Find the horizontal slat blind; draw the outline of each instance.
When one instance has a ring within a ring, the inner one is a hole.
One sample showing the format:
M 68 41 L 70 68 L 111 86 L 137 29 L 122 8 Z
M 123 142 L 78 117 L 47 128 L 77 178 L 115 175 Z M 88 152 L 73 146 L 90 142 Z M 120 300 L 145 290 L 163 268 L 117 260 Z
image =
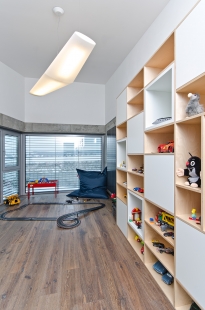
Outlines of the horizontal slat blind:
M 18 166 L 19 162 L 18 164 L 19 157 L 18 159 L 19 149 L 18 150 L 19 146 L 18 140 L 20 138 L 17 136 L 10 135 L 6 134 L 5 137 L 5 142 L 4 146 L 5 152 L 5 167 L 14 167 Z
M 91 170 L 102 171 L 102 138 L 100 137 L 84 136 L 78 137 L 70 135 L 66 136 L 60 135 L 56 136 L 41 135 L 37 136 L 33 135 L 26 135 L 26 184 L 32 180 L 38 180 L 44 176 L 50 180 L 55 179 L 59 180 L 59 190 L 73 190 L 79 188 L 79 180 L 77 177 L 76 167 L 83 170 Z M 47 191 L 51 189 L 43 188 L 38 191 Z
M 19 194 L 19 171 L 12 171 L 8 172 L 4 172 L 3 175 L 3 198 L 6 198 L 4 197 L 9 196 L 15 194 Z

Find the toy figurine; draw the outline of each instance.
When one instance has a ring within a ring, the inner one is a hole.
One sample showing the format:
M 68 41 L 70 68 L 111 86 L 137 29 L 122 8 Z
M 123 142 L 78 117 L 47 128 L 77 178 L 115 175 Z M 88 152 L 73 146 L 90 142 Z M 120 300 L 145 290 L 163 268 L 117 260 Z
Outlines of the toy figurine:
M 201 186 L 201 180 L 200 176 L 201 168 L 201 160 L 199 157 L 193 156 L 189 153 L 191 156 L 186 163 L 186 169 L 178 168 L 176 172 L 178 177 L 184 176 L 188 176 L 188 178 L 186 182 L 185 181 L 185 185 L 190 186 L 196 188 Z
M 190 99 L 186 107 L 186 110 L 185 111 L 188 117 L 193 116 L 197 114 L 199 114 L 203 112 L 204 112 L 204 107 L 199 102 L 200 96 L 199 94 L 195 94 L 189 93 L 188 96 Z
M 49 183 L 49 180 L 47 178 L 43 177 L 40 179 L 39 179 L 38 183 Z
M 191 213 L 192 212 L 191 218 L 190 216 L 189 219 L 194 220 L 196 220 L 196 209 L 192 209 Z
M 132 213 L 132 218 L 133 216 L 132 220 L 135 221 L 140 221 L 140 217 L 141 211 L 139 208 L 134 208 L 131 213 Z M 138 217 L 136 219 L 135 216 L 137 213 Z

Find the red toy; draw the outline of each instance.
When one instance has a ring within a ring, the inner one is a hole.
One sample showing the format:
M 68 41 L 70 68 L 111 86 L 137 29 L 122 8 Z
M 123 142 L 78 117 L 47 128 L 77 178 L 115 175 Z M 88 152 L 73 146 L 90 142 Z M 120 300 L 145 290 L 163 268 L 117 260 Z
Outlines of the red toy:
M 138 220 L 140 220 L 140 216 L 141 210 L 138 208 L 134 208 L 131 213 L 132 213 L 133 221 L 136 221 L 135 216 L 137 213 L 138 215 L 137 221 Z
M 116 198 L 116 194 L 114 193 L 113 192 L 110 196 L 111 199 Z
M 158 147 L 158 152 L 161 153 L 173 153 L 174 151 L 174 141 L 172 140 L 170 141 L 166 144 L 160 144 Z

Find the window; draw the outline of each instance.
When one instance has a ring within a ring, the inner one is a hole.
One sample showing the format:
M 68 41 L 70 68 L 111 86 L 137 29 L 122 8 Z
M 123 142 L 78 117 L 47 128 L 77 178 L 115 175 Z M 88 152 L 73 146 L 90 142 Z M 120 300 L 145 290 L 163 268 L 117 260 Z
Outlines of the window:
M 79 180 L 77 177 L 76 167 L 83 170 L 89 170 L 102 171 L 102 137 L 90 136 L 56 135 L 26 135 L 25 143 L 26 145 L 26 165 L 25 169 L 26 177 L 26 184 L 30 181 L 38 180 L 43 177 L 45 177 L 50 180 L 59 180 L 59 190 L 73 190 L 79 188 Z M 39 191 L 45 191 L 49 189 L 43 188 Z
M 2 161 L 2 173 L 1 177 L 2 181 L 2 185 L 3 199 L 7 196 L 14 194 L 19 194 L 20 182 L 20 135 L 16 133 L 11 132 L 2 130 L 1 132 L 2 138 L 2 148 L 3 152 Z

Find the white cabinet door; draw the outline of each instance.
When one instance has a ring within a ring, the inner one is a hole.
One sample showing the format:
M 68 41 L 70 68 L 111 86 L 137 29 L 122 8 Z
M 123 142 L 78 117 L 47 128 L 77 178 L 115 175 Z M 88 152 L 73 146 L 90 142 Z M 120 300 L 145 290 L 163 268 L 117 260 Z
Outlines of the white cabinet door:
M 116 210 L 116 214 L 117 224 L 118 226 L 121 230 L 127 239 L 127 222 L 128 222 L 127 217 L 127 207 L 118 197 L 117 199 Z
M 144 194 L 145 198 L 158 205 L 170 213 L 174 214 L 174 155 L 145 155 L 144 162 L 144 172 L 145 192 Z
M 127 137 L 128 135 L 127 142 L 127 150 L 128 154 L 143 153 L 144 153 L 144 114 L 143 112 L 138 115 L 130 119 L 127 123 Z
M 176 29 L 176 45 L 175 43 L 176 51 L 176 89 L 183 85 L 205 72 L 205 1 L 201 1 L 187 17 L 180 26 Z
M 205 309 L 205 291 L 204 287 L 205 275 L 205 234 L 202 233 L 178 219 L 177 219 L 175 223 L 176 235 L 175 241 L 176 245 L 175 257 L 176 265 L 176 279 L 180 282 L 193 298 L 195 298 L 203 309 Z
M 117 99 L 117 110 L 116 121 L 116 125 L 118 125 L 126 121 L 127 119 L 127 90 L 125 89 Z

